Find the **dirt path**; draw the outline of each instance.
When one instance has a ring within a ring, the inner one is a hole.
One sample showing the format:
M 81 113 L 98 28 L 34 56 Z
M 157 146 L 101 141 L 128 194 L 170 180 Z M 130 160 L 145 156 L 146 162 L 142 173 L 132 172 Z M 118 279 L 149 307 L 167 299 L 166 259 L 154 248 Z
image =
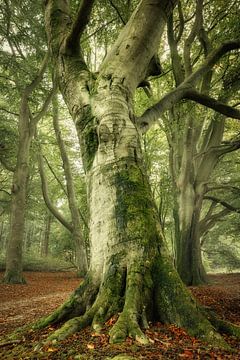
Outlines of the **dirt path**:
M 44 273 L 36 272 L 27 272 L 24 274 L 27 281 L 27 285 L 10 285 L 0 284 L 0 335 L 6 334 L 15 328 L 31 322 L 48 313 L 61 304 L 77 286 L 79 284 L 80 280 L 76 278 L 76 274 L 71 272 Z M 0 280 L 3 276 L 3 273 L 0 274 Z

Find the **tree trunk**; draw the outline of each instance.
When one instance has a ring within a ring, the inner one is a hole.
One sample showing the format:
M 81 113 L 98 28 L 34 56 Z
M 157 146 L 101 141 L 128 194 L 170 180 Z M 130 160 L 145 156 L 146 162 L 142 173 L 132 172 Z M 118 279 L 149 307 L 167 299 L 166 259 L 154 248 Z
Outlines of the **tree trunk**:
M 39 72 L 30 84 L 26 86 L 21 95 L 21 102 L 20 106 L 18 127 L 19 131 L 19 139 L 17 155 L 17 161 L 13 176 L 12 190 L 11 205 L 10 230 L 7 247 L 6 260 L 6 271 L 3 280 L 6 283 L 25 283 L 22 273 L 22 249 L 23 245 L 26 205 L 26 201 L 29 172 L 29 158 L 31 142 L 35 131 L 37 122 L 40 120 L 45 113 L 47 109 L 52 96 L 53 92 L 50 92 L 38 114 L 34 118 L 30 111 L 28 101 L 30 96 L 42 79 L 44 73 L 48 62 L 48 55 L 45 57 Z
M 48 324 L 68 320 L 65 325 L 54 333 L 48 340 L 58 340 L 66 337 L 85 326 L 91 324 L 96 331 L 100 330 L 106 320 L 115 314 L 120 313 L 117 323 L 113 327 L 110 333 L 111 342 L 121 342 L 129 335 L 146 344 L 147 340 L 139 326 L 146 326 L 148 320 L 159 320 L 165 323 L 174 323 L 187 329 L 191 335 L 200 337 L 219 345 L 223 345 L 223 341 L 211 325 L 204 317 L 190 295 L 181 282 L 167 254 L 149 184 L 143 165 L 138 131 L 129 116 L 130 110 L 128 100 L 118 83 L 110 91 L 101 89 L 94 102 L 95 108 L 99 108 L 101 98 L 105 98 L 104 109 L 101 102 L 101 124 L 98 133 L 98 144 L 92 163 L 87 172 L 90 210 L 90 237 L 91 259 L 89 272 L 86 278 L 70 299 L 51 315 L 38 323 L 36 327 L 42 327 Z M 90 159 L 85 158 L 88 164 Z M 96 113 L 96 118 L 100 115 Z
M 71 215 L 72 225 L 72 239 L 74 243 L 76 252 L 76 262 L 78 275 L 82 276 L 86 274 L 88 268 L 86 251 L 84 242 L 84 238 L 82 234 L 82 229 L 80 216 L 77 201 L 72 174 L 70 162 L 68 156 L 62 136 L 59 124 L 58 106 L 57 95 L 53 99 L 53 124 L 57 141 L 59 147 L 62 160 L 67 189 L 68 202 Z
M 163 30 L 166 18 L 172 10 L 173 2 L 142 0 L 105 60 L 97 80 L 89 92 L 89 73 L 77 46 L 79 39 L 78 33 L 69 33 L 70 18 L 67 2 L 51 0 L 46 3 L 46 27 L 62 93 L 78 128 L 84 165 L 87 179 L 90 211 L 90 247 L 91 251 L 90 268 L 85 279 L 67 302 L 48 317 L 39 321 L 36 327 L 42 327 L 52 323 L 65 322 L 63 326 L 52 334 L 48 340 L 60 340 L 90 324 L 97 332 L 111 316 L 119 314 L 118 320 L 110 331 L 110 342 L 121 342 L 129 335 L 143 343 L 148 342 L 140 327 L 146 327 L 148 320 L 158 320 L 164 323 L 173 323 L 186 329 L 192 335 L 218 345 L 226 346 L 223 340 L 196 304 L 180 279 L 168 255 L 159 223 L 148 180 L 143 165 L 140 142 L 140 136 L 133 117 L 132 100 L 135 87 L 146 74 L 149 63 L 154 54 Z M 87 19 L 90 1 L 83 1 L 78 19 Z M 73 27 L 77 32 L 83 29 L 81 23 Z
M 176 123 L 176 119 L 169 114 L 170 131 L 167 135 L 170 147 L 170 157 L 169 159 L 173 190 L 175 195 L 173 215 L 175 224 L 175 258 L 176 267 L 183 282 L 187 285 L 199 285 L 207 282 L 207 277 L 203 266 L 200 239 L 201 235 L 200 228 L 200 220 L 204 194 L 213 170 L 218 162 L 220 154 L 217 149 L 221 143 L 224 129 L 224 120 L 218 116 L 209 122 L 208 129 L 205 133 L 205 137 L 200 138 L 202 125 L 198 122 L 193 109 L 190 112 L 189 106 L 184 104 L 176 106 L 175 111 L 175 117 L 184 119 L 182 124 Z
M 49 244 L 50 231 L 51 227 L 52 219 L 52 215 L 49 213 L 47 213 L 46 218 L 45 226 L 45 230 L 43 236 L 41 244 L 41 255 L 42 257 L 46 257 L 48 256 Z
M 25 283 L 22 273 L 22 249 L 24 237 L 24 228 L 26 205 L 26 198 L 28 181 L 29 171 L 29 155 L 31 140 L 32 138 L 28 127 L 29 115 L 23 104 L 20 110 L 22 110 L 19 121 L 19 144 L 17 156 L 17 163 L 13 174 L 12 195 L 12 199 L 10 221 L 10 231 L 7 245 L 6 260 L 6 269 L 3 281 L 6 283 Z M 25 100 L 23 97 L 23 103 Z
M 206 273 L 202 263 L 201 247 L 200 240 L 200 231 L 199 227 L 200 223 L 200 217 L 202 206 L 202 194 L 200 194 L 201 198 L 200 199 L 194 190 L 193 202 L 190 207 L 190 199 L 186 199 L 181 205 L 183 210 L 175 214 L 175 224 L 176 228 L 175 237 L 176 263 L 176 267 L 179 274 L 183 282 L 187 285 L 197 285 L 202 284 L 207 282 Z M 182 211 L 188 212 L 189 208 L 193 209 L 187 222 L 183 221 L 183 217 L 179 218 L 179 213 L 182 217 Z

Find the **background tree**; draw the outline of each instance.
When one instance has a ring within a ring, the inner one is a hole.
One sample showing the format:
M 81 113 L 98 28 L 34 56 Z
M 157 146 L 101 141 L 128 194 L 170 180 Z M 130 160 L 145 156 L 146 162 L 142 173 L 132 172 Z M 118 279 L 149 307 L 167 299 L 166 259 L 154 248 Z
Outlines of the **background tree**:
M 170 151 L 169 156 L 170 170 L 175 201 L 173 214 L 175 224 L 174 251 L 176 259 L 176 267 L 183 281 L 190 286 L 206 282 L 206 275 L 202 262 L 200 238 L 201 237 L 200 228 L 201 211 L 207 186 L 214 169 L 219 161 L 226 154 L 238 149 L 240 145 L 237 128 L 235 135 L 226 142 L 225 121 L 226 117 L 221 114 L 212 112 L 185 100 L 173 106 L 166 116 L 162 116 L 162 125 L 167 137 Z M 223 39 L 219 33 L 222 26 L 222 21 L 232 21 L 237 14 L 237 9 L 234 0 L 230 5 L 230 9 L 224 4 L 216 10 L 216 4 L 206 5 L 200 0 L 195 5 L 186 6 L 185 2 L 179 2 L 177 12 L 168 18 L 168 41 L 170 49 L 171 61 L 175 85 L 178 89 L 185 81 L 186 87 L 194 71 L 210 53 L 214 44 L 221 43 Z M 239 83 L 239 69 L 235 66 L 230 67 L 234 58 L 236 62 L 240 54 L 237 52 L 227 56 L 219 62 L 217 73 L 211 70 L 207 71 L 204 76 L 196 80 L 195 90 L 187 90 L 186 97 L 211 107 L 217 104 L 206 95 L 211 95 L 223 102 L 236 99 Z M 172 86 L 172 78 L 169 72 L 160 89 Z M 236 37 L 236 31 L 231 35 Z M 196 89 L 202 93 L 197 93 Z

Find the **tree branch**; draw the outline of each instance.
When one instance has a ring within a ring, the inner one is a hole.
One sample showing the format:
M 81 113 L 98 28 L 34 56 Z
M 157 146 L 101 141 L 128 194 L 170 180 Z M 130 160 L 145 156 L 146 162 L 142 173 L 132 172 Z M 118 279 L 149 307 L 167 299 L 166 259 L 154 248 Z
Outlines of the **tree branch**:
M 0 156 L 0 162 L 6 170 L 10 172 L 14 172 L 15 170 L 15 168 L 9 165 L 4 161 L 6 160 L 3 160 Z
M 192 73 L 192 69 L 190 53 L 192 45 L 202 25 L 202 20 L 203 22 L 202 16 L 203 4 L 203 0 L 197 0 L 196 11 L 195 20 L 190 33 L 184 44 L 184 51 L 183 53 L 184 61 L 185 75 L 188 76 Z
M 39 150 L 38 159 L 38 165 L 41 179 L 42 187 L 42 192 L 44 200 L 46 205 L 49 210 L 60 223 L 72 233 L 73 229 L 72 225 L 66 220 L 58 210 L 52 203 L 49 197 L 48 190 L 48 186 L 47 181 L 44 170 L 43 159 L 40 148 Z
M 237 208 L 233 206 L 225 201 L 217 198 L 213 196 L 204 196 L 205 201 L 206 200 L 210 200 L 215 202 L 216 203 L 220 204 L 226 208 L 227 209 L 233 212 L 240 213 L 240 208 Z
M 199 78 L 211 70 L 211 69 L 223 55 L 232 50 L 239 49 L 240 47 L 240 40 L 233 40 L 228 42 L 224 43 L 210 53 L 205 60 L 202 65 L 183 82 L 178 87 L 167 94 L 157 103 L 151 107 L 146 110 L 141 117 L 139 117 L 136 121 L 140 128 L 142 132 L 146 132 L 149 128 L 152 125 L 158 120 L 162 113 L 168 110 L 177 102 L 184 98 L 188 91 L 192 91 L 195 85 Z
M 226 184 L 225 186 L 224 184 L 222 185 L 210 187 L 207 188 L 205 193 L 212 191 L 218 190 L 221 189 L 227 189 L 232 190 L 233 194 L 235 192 L 239 192 L 240 194 L 240 188 L 234 186 L 228 185 Z
M 228 117 L 234 118 L 240 120 L 240 110 L 236 109 L 231 106 L 227 105 L 222 102 L 215 99 L 207 95 L 199 93 L 199 92 L 193 89 L 189 90 L 187 90 L 184 95 L 184 98 L 195 101 L 196 102 L 214 110 Z
M 181 61 L 181 57 L 180 57 L 177 46 L 177 40 L 175 39 L 173 27 L 173 14 L 170 14 L 169 18 L 168 16 L 167 29 L 168 41 L 171 53 L 171 59 L 173 71 L 175 82 L 177 86 L 181 84 L 184 80 L 184 73 Z
M 49 52 L 47 52 L 42 63 L 41 68 L 40 68 L 38 73 L 30 84 L 27 86 L 26 87 L 24 92 L 26 97 L 28 97 L 36 88 L 41 81 L 43 77 L 45 71 L 47 67 L 50 56 Z
M 56 174 L 53 168 L 49 162 L 46 156 L 43 155 L 43 157 L 49 169 L 58 183 L 65 194 L 67 197 L 67 192 L 63 184 Z
M 207 216 L 203 219 L 201 220 L 199 225 L 200 237 L 201 237 L 205 234 L 211 229 L 215 226 L 216 222 L 220 221 L 223 217 L 227 216 L 230 212 L 231 211 L 225 208 L 224 209 L 215 214 L 211 215 L 212 216 Z M 201 241 L 201 246 L 204 244 L 205 240 L 205 238 L 204 237 Z
M 68 47 L 76 53 L 79 49 L 80 45 L 80 41 L 82 34 L 84 31 L 89 21 L 93 5 L 94 5 L 94 0 L 82 0 L 74 23 L 73 24 L 71 31 L 67 39 L 66 43 L 67 47 Z
M 118 15 L 118 16 L 123 24 L 126 25 L 126 23 L 121 14 L 119 10 L 115 4 L 114 4 L 112 0 L 109 0 L 109 1 L 111 5 L 115 10 Z
M 0 192 L 4 192 L 5 193 L 9 196 L 11 197 L 11 193 L 10 193 L 7 191 L 3 189 L 0 189 Z
M 181 39 L 184 29 L 184 23 L 185 23 L 183 14 L 181 0 L 178 0 L 177 9 L 178 7 L 179 21 L 180 23 L 179 30 L 178 34 L 176 38 L 176 43 L 180 43 L 179 42 Z
M 37 124 L 39 121 L 45 114 L 46 113 L 53 96 L 56 91 L 56 86 L 54 86 L 46 98 L 42 107 L 36 116 L 32 118 L 34 124 Z

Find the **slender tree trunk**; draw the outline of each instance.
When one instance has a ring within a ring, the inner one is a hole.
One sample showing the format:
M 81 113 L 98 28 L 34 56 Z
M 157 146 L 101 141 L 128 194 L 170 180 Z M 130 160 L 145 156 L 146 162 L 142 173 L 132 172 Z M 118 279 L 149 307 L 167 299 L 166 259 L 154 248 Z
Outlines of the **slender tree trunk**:
M 19 127 L 19 138 L 16 167 L 15 167 L 13 175 L 10 224 L 10 231 L 8 241 L 6 257 L 6 271 L 3 280 L 6 283 L 25 283 L 22 273 L 22 251 L 24 235 L 24 231 L 26 207 L 26 201 L 29 172 L 29 158 L 31 142 L 36 128 L 37 123 L 45 113 L 47 109 L 53 93 L 51 92 L 45 101 L 41 109 L 34 118 L 30 112 L 28 103 L 29 97 L 36 88 L 42 79 L 44 73 L 48 62 L 48 54 L 44 60 L 38 74 L 29 85 L 26 86 L 21 95 L 21 102 L 20 107 L 18 129 Z
M 33 243 L 33 241 L 35 234 L 35 223 L 36 222 L 32 221 L 27 224 L 25 234 L 25 252 L 29 254 L 30 252 L 31 247 Z
M 72 238 L 75 245 L 76 253 L 76 262 L 79 276 L 82 276 L 86 274 L 88 268 L 86 252 L 84 240 L 82 233 L 82 229 L 80 216 L 77 201 L 72 174 L 70 162 L 68 156 L 63 139 L 62 138 L 59 122 L 58 107 L 57 96 L 55 96 L 53 100 L 53 123 L 57 141 L 59 146 L 61 156 L 63 164 L 64 173 L 66 181 L 69 207 L 71 213 L 72 225 Z
M 50 232 L 52 220 L 52 215 L 48 213 L 47 212 L 45 224 L 45 228 L 41 243 L 41 256 L 44 257 L 48 256 L 49 246 L 49 242 Z
M 30 130 L 28 124 L 29 118 L 29 114 L 24 104 L 22 104 L 19 122 L 19 142 L 17 158 L 17 163 L 13 174 L 12 193 L 12 198 L 10 222 L 10 231 L 7 245 L 6 260 L 6 270 L 3 281 L 6 283 L 25 283 L 22 273 L 22 249 L 24 237 L 24 228 L 26 205 L 26 199 L 29 171 L 29 155 L 31 140 Z M 23 102 L 26 100 L 23 96 Z
M 187 285 L 197 285 L 201 284 L 206 283 L 207 280 L 205 271 L 202 262 L 200 238 L 200 231 L 199 227 L 200 223 L 200 217 L 202 206 L 202 199 L 195 200 L 199 197 L 194 192 L 194 201 L 192 205 L 193 210 L 188 222 L 186 223 L 179 219 L 179 213 L 175 214 L 175 219 L 176 231 L 175 235 L 176 251 L 176 267 L 179 274 L 183 282 Z M 186 208 L 189 207 L 189 201 L 181 205 Z M 200 196 L 202 197 L 202 193 Z
M 0 227 L 0 244 L 1 252 L 4 247 L 4 221 L 2 221 Z
M 181 118 L 185 116 L 183 124 L 176 124 L 176 120 L 170 117 L 171 134 L 167 134 L 170 147 L 170 166 L 173 190 L 175 194 L 174 203 L 175 241 L 175 262 L 177 270 L 183 282 L 187 285 L 199 285 L 207 282 L 207 278 L 202 261 L 202 257 L 200 239 L 201 235 L 200 228 L 200 220 L 204 194 L 206 190 L 206 186 L 217 163 L 219 158 L 219 154 L 216 150 L 220 144 L 223 135 L 224 125 L 224 120 L 217 118 L 209 122 L 208 130 L 203 138 L 201 143 L 199 139 L 202 125 L 197 124 L 192 110 L 190 114 L 189 108 L 185 106 L 177 106 L 175 110 Z

